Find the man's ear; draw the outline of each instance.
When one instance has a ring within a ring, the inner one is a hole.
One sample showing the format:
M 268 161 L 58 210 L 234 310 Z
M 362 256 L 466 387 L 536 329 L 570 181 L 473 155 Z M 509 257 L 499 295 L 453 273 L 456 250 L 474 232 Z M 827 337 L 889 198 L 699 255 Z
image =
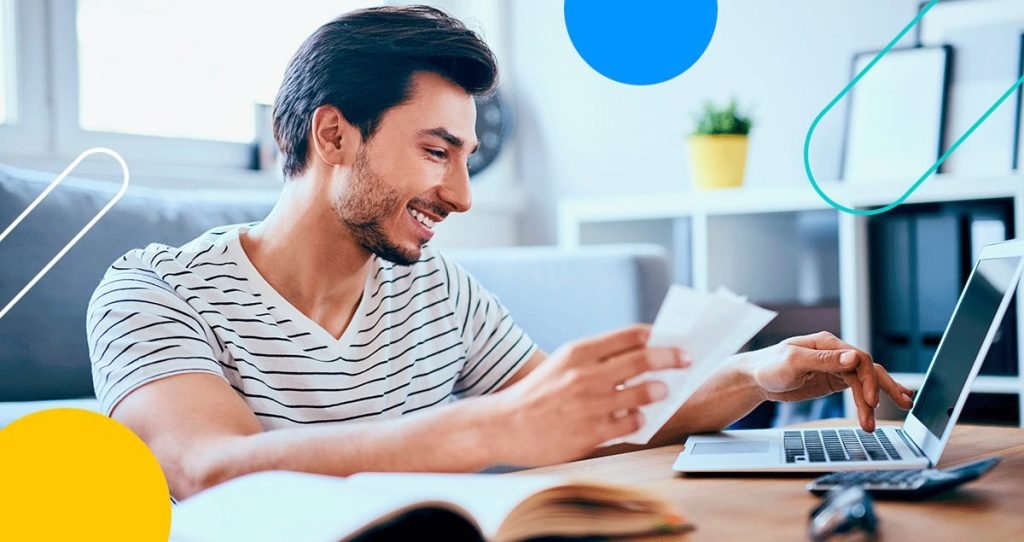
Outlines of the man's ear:
M 349 123 L 342 113 L 337 107 L 330 105 L 322 105 L 315 109 L 312 120 L 310 144 L 313 151 L 320 160 L 329 166 L 336 166 L 348 164 L 352 161 L 359 143 L 360 135 L 358 129 Z

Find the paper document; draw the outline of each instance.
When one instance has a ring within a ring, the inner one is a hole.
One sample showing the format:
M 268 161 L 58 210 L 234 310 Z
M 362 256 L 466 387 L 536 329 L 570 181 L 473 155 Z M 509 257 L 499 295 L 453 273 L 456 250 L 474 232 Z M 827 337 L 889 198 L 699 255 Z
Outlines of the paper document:
M 646 423 L 637 432 L 608 441 L 605 445 L 620 443 L 646 444 L 728 357 L 735 353 L 776 316 L 775 312 L 754 305 L 724 288 L 720 288 L 713 294 L 697 291 L 686 287 L 672 285 L 658 313 L 648 341 L 648 346 L 672 346 L 681 348 L 693 357 L 690 368 L 653 371 L 639 376 L 626 383 L 627 386 L 648 380 L 661 380 L 668 388 L 668 397 L 656 403 L 641 407 Z

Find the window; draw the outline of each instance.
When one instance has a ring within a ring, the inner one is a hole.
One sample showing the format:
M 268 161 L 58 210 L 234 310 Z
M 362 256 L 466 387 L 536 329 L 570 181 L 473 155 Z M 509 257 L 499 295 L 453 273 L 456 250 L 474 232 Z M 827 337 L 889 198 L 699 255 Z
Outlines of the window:
M 255 103 L 272 103 L 290 56 L 315 28 L 346 11 L 378 3 L 364 0 L 304 0 L 300 3 L 287 0 L 178 0 L 174 2 L 140 2 L 136 0 L 78 0 L 76 17 L 78 65 L 78 120 L 82 130 L 233 142 L 250 142 L 255 136 Z
M 12 99 L 14 95 L 14 79 L 13 75 L 14 53 L 14 45 L 12 5 L 8 0 L 0 0 L 0 124 L 9 123 L 13 116 Z
M 16 0 L 0 0 L 0 162 L 9 162 L 8 157 L 42 155 L 48 151 L 48 133 L 51 118 L 47 109 L 45 21 L 45 3 L 40 1 Z

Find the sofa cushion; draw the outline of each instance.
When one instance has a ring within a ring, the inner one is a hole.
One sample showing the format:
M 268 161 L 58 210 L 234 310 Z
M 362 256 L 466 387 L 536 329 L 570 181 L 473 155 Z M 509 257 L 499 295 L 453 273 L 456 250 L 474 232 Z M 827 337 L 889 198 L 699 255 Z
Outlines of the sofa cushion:
M 259 220 L 267 214 L 277 197 L 274 193 L 177 191 L 131 187 L 123 199 L 78 242 L 0 322 L 0 402 L 88 397 L 93 395 L 84 321 L 88 300 L 107 267 L 125 252 L 155 242 L 177 246 L 218 225 Z M 117 184 L 67 178 L 0 245 L 0 307 L 7 304 L 116 193 Z M 55 175 L 0 166 L 0 231 L 8 226 L 52 181 Z
M 520 325 L 541 348 L 549 352 L 569 341 L 605 332 L 638 322 L 652 323 L 669 286 L 669 272 L 664 249 L 655 245 L 605 245 L 566 249 L 555 247 L 521 247 L 463 251 L 446 251 L 446 255 L 463 265 L 482 285 L 497 296 Z
M 102 413 L 98 400 L 90 398 L 76 399 L 12 402 L 0 402 L 0 429 L 22 417 L 39 411 L 60 408 L 77 408 Z

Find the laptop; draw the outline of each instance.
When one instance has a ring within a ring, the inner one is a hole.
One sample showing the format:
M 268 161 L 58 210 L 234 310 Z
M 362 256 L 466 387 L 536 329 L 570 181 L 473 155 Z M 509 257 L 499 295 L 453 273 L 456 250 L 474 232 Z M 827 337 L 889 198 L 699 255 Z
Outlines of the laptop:
M 689 437 L 672 468 L 679 472 L 821 472 L 855 470 L 916 469 L 936 466 L 1011 299 L 1024 269 L 1024 240 L 1014 240 L 989 245 L 983 248 L 962 292 L 903 427 L 879 427 L 871 434 L 856 427 L 832 428 L 735 430 Z

